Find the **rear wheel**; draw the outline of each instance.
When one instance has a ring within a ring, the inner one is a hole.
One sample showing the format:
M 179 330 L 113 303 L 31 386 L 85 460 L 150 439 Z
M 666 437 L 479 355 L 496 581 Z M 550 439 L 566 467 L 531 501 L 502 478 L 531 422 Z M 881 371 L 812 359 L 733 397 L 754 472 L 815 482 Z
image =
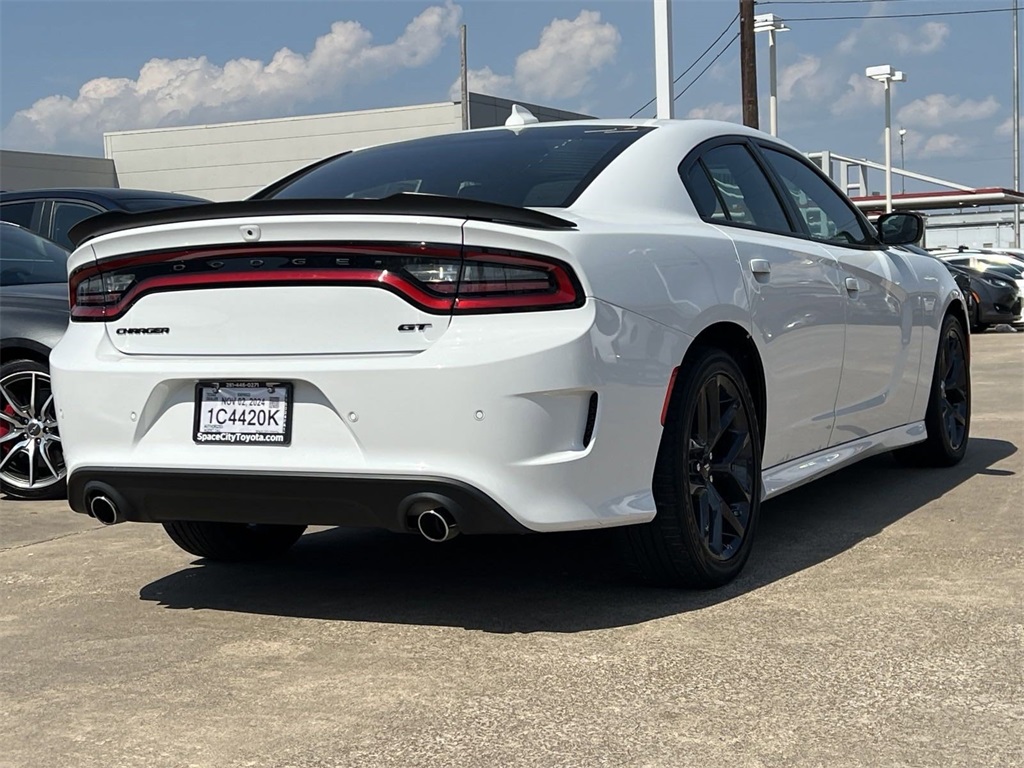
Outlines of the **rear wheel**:
M 7 495 L 17 499 L 34 500 L 63 498 L 66 493 L 66 468 L 56 418 L 56 413 L 47 365 L 31 360 L 16 360 L 0 365 L 0 486 Z
M 666 585 L 703 588 L 719 586 L 733 579 L 742 569 L 748 559 L 760 510 L 761 447 L 755 408 L 745 377 L 733 358 L 721 349 L 700 349 L 686 367 L 688 373 L 672 394 L 654 475 L 654 491 L 658 514 L 651 523 L 622 529 L 633 564 L 645 579 Z
M 307 527 L 303 525 L 278 525 L 188 521 L 177 521 L 163 524 L 164 529 L 175 544 L 189 553 L 212 560 L 235 562 L 252 562 L 270 559 L 283 555 L 299 538 Z
M 971 406 L 970 378 L 966 336 L 961 321 L 952 315 L 947 315 L 942 324 L 925 420 L 927 440 L 896 452 L 897 458 L 909 464 L 932 466 L 951 466 L 961 461 L 965 454 L 969 437 Z

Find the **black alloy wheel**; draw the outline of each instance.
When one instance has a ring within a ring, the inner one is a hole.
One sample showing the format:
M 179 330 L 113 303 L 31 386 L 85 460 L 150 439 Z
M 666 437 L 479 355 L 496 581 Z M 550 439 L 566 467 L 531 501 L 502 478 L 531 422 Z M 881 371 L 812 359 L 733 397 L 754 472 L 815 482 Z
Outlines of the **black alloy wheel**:
M 927 436 L 925 441 L 895 452 L 897 458 L 907 464 L 922 466 L 951 466 L 960 462 L 966 453 L 969 440 L 971 411 L 971 386 L 967 336 L 962 323 L 955 315 L 945 316 L 941 327 L 925 421 Z
M 680 373 L 688 373 L 672 395 L 654 478 L 654 490 L 658 513 L 652 523 L 625 528 L 634 564 L 647 580 L 679 586 L 712 587 L 727 583 L 741 571 L 749 555 L 760 507 L 760 478 L 761 448 L 757 419 L 750 390 L 739 367 L 729 354 L 719 349 L 697 349 Z
M 5 363 L 0 369 L 0 486 L 10 498 L 30 500 L 63 498 L 66 493 L 66 467 L 56 417 L 56 412 L 47 366 L 27 359 Z
M 970 412 L 968 367 L 964 336 L 958 323 L 944 324 L 942 340 L 940 344 L 937 371 L 941 372 L 941 379 L 939 385 L 939 407 L 945 440 L 952 451 L 956 452 L 967 442 L 968 422 Z
M 686 482 L 692 511 L 703 543 L 711 557 L 724 562 L 735 556 L 740 549 L 750 518 L 753 487 L 754 453 L 748 420 L 736 382 L 723 373 L 715 373 L 707 378 L 699 391 L 695 409 L 691 416 Z

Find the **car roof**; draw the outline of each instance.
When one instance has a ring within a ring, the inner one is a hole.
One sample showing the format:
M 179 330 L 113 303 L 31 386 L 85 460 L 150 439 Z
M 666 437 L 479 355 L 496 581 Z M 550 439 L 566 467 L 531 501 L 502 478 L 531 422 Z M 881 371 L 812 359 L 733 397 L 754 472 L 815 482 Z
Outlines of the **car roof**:
M 58 187 L 56 188 L 40 188 L 0 193 L 0 202 L 9 202 L 42 198 L 59 198 L 85 201 L 116 206 L 123 201 L 142 199 L 199 202 L 210 202 L 203 198 L 179 193 L 150 190 L 96 187 Z

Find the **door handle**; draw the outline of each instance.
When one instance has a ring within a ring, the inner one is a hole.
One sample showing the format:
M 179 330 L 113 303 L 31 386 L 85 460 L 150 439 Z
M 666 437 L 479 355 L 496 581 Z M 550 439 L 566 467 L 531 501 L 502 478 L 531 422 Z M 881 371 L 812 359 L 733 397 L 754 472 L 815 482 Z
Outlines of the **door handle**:
M 845 286 L 849 294 L 859 293 L 859 283 L 856 277 L 845 277 Z
M 770 275 L 771 271 L 771 265 L 769 260 L 756 258 L 749 261 L 749 266 L 752 273 L 757 276 L 762 276 L 766 277 Z

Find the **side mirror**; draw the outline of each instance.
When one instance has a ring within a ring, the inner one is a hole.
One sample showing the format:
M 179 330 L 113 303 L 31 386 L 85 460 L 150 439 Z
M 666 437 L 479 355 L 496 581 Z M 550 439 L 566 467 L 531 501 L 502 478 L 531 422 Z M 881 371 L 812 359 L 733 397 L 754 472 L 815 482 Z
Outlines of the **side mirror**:
M 921 240 L 925 228 L 924 219 L 919 213 L 904 212 L 884 214 L 878 218 L 876 226 L 881 242 L 886 245 L 903 245 L 915 243 Z

